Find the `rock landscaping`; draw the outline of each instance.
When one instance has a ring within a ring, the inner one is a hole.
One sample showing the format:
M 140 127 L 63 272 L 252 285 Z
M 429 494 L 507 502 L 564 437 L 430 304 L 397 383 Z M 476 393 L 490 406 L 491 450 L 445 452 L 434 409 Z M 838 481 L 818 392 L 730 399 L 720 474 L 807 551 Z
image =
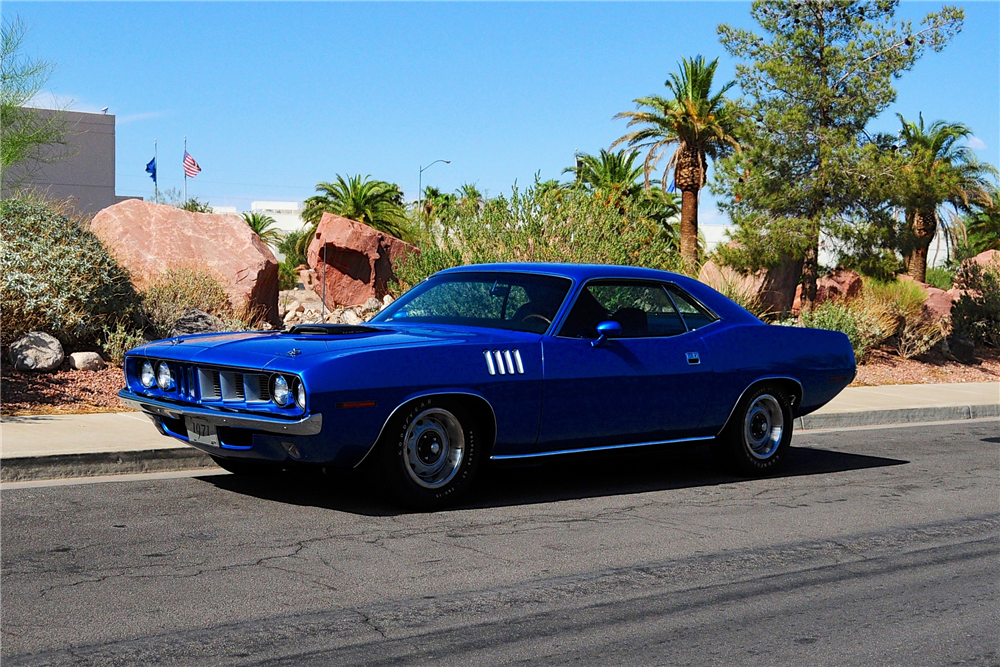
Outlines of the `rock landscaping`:
M 309 279 L 315 293 L 325 299 L 328 309 L 337 306 L 363 304 L 373 298 L 380 300 L 392 290 L 395 277 L 394 266 L 410 253 L 420 252 L 415 246 L 361 223 L 325 212 L 307 251 L 308 265 L 316 272 Z
M 30 332 L 13 343 L 10 348 L 9 358 L 15 369 L 24 372 L 46 372 L 57 369 L 62 363 L 65 357 L 63 348 L 58 339 L 44 332 L 35 331 Z
M 169 270 L 198 268 L 208 270 L 219 280 L 234 306 L 246 304 L 263 309 L 265 317 L 273 323 L 277 324 L 278 261 L 271 251 L 238 215 L 232 214 L 193 213 L 171 206 L 136 200 L 127 200 L 98 212 L 92 222 L 90 228 L 132 276 L 133 283 L 139 291 Z

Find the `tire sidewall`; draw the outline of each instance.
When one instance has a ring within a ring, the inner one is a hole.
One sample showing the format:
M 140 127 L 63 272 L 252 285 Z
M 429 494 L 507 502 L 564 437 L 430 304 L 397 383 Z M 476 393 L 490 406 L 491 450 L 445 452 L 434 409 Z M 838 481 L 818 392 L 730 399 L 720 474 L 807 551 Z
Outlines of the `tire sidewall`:
M 480 464 L 481 446 L 473 416 L 457 401 L 444 398 L 428 397 L 415 400 L 406 407 L 403 415 L 393 421 L 382 444 L 382 463 L 385 479 L 394 495 L 406 505 L 420 509 L 432 509 L 453 502 L 467 490 Z M 431 489 L 421 486 L 414 481 L 407 470 L 405 434 L 415 418 L 429 408 L 438 408 L 449 411 L 459 421 L 465 440 L 465 451 L 458 471 L 448 483 L 438 488 Z
M 755 476 L 767 474 L 781 467 L 786 459 L 792 436 L 793 422 L 790 403 L 785 393 L 774 385 L 763 385 L 754 389 L 741 399 L 725 434 L 727 454 L 731 464 L 739 471 L 749 475 Z M 775 398 L 781 409 L 783 420 L 781 440 L 773 453 L 766 458 L 762 459 L 755 456 L 745 438 L 744 425 L 748 410 L 757 398 L 766 394 Z

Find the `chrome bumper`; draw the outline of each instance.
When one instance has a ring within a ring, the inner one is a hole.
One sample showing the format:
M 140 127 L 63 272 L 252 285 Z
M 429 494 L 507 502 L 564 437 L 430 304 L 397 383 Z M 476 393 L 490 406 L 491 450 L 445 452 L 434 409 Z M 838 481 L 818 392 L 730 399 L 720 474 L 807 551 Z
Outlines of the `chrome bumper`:
M 286 420 L 267 416 L 244 413 L 225 413 L 213 409 L 195 406 L 182 406 L 138 395 L 124 388 L 118 394 L 119 398 L 128 405 L 152 417 L 156 416 L 177 419 L 189 416 L 198 418 L 219 426 L 245 428 L 272 433 L 292 435 L 316 435 L 322 430 L 322 414 L 315 414 L 297 421 Z

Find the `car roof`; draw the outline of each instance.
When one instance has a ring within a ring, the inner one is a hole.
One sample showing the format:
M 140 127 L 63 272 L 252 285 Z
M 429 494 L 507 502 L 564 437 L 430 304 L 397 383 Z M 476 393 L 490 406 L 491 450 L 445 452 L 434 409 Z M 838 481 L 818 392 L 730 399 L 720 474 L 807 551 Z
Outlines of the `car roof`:
M 553 263 L 496 263 L 490 264 L 467 265 L 443 270 L 431 277 L 464 273 L 489 272 L 526 273 L 542 274 L 568 278 L 579 284 L 595 278 L 615 278 L 669 281 L 681 287 L 711 309 L 718 315 L 733 322 L 761 324 L 760 320 L 740 306 L 703 283 L 682 274 L 648 268 L 612 265 Z
M 494 263 L 492 264 L 478 264 L 461 266 L 443 270 L 434 275 L 440 275 L 456 273 L 479 272 L 538 273 L 564 277 L 579 281 L 594 278 L 613 278 L 617 277 L 634 278 L 685 280 L 685 276 L 670 272 L 638 267 L 609 265 L 556 263 Z

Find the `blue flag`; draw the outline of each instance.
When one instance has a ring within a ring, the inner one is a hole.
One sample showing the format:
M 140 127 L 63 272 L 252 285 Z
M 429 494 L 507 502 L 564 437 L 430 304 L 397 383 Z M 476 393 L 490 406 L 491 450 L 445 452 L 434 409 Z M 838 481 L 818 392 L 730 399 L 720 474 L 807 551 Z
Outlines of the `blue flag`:
M 149 174 L 155 185 L 157 183 L 156 170 L 156 161 L 155 157 L 147 163 L 145 171 Z

